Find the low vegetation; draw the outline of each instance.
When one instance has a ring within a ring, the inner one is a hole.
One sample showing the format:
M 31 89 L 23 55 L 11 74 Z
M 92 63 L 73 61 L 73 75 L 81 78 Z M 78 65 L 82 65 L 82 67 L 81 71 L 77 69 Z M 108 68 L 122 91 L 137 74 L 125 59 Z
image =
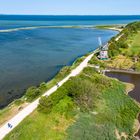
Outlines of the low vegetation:
M 15 140 L 32 139 L 47 140 L 51 139 L 56 140 L 72 140 L 76 138 L 79 140 L 86 139 L 90 139 L 94 140 L 98 139 L 102 140 L 107 139 L 117 139 L 115 133 L 116 129 L 120 134 L 124 132 L 127 139 L 132 139 L 134 131 L 134 123 L 137 115 L 140 109 L 130 97 L 126 95 L 125 86 L 124 84 L 118 81 L 99 74 L 92 68 L 87 67 L 83 71 L 79 76 L 72 78 L 61 87 L 54 93 L 48 97 L 42 97 L 39 102 L 40 102 L 38 108 L 28 117 L 15 129 L 9 134 L 5 138 L 5 140 L 9 140 L 10 139 Z
M 107 65 L 106 66 L 106 62 L 105 64 L 104 61 L 98 59 L 97 57 L 98 53 L 97 55 L 93 56 L 91 60 L 90 59 L 89 64 L 96 66 L 98 66 L 96 65 L 100 66 L 101 69 L 105 69 Z
M 134 62 L 128 57 L 123 55 L 119 55 L 117 56 L 111 60 L 107 62 L 107 67 L 111 68 L 122 69 L 129 69 L 133 68 L 134 64 Z
M 118 24 L 116 25 L 100 25 L 95 27 L 98 29 L 112 29 L 120 31 L 124 28 L 125 25 L 121 24 L 123 25 L 119 24 L 121 25 Z
M 112 38 L 109 43 L 109 56 L 112 60 L 112 63 L 115 63 L 114 61 L 118 60 L 118 64 L 117 67 L 114 66 L 114 68 L 119 68 L 118 67 L 125 69 L 134 69 L 136 71 L 140 71 L 140 44 L 139 40 L 140 36 L 140 22 L 135 22 L 127 25 L 117 36 Z M 124 66 L 125 63 L 122 62 L 128 62 L 129 62 L 128 67 L 126 65 Z M 120 59 L 120 54 L 122 58 L 123 57 L 122 61 Z M 111 64 L 113 65 L 115 64 Z M 120 67 L 119 65 L 120 63 Z M 122 67 L 123 65 L 124 67 Z M 126 61 L 127 60 L 129 61 Z

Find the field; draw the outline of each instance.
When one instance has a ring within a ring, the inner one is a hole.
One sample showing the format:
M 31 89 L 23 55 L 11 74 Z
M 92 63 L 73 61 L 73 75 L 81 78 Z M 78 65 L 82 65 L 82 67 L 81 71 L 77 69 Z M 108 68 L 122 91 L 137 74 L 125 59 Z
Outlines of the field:
M 114 68 L 118 69 L 133 70 L 139 72 L 140 70 L 140 35 L 140 22 L 136 22 L 126 25 L 123 29 L 117 36 L 112 38 L 109 42 L 109 48 L 108 52 L 110 60 L 106 61 L 106 66 L 110 68 L 110 67 L 116 69 Z M 111 28 L 110 26 L 100 27 L 103 28 Z
M 128 45 L 129 43 L 130 49 L 129 47 L 128 52 L 131 56 L 131 53 L 135 55 L 139 55 L 140 53 L 140 32 L 137 33 L 137 34 L 130 37 L 127 41 Z

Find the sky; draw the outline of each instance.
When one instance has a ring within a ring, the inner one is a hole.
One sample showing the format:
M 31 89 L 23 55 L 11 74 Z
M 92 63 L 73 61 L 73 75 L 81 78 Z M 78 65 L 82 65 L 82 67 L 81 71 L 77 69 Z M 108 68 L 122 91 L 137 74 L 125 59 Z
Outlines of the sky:
M 36 15 L 140 15 L 140 0 L 0 0 L 0 14 L 13 14 Z

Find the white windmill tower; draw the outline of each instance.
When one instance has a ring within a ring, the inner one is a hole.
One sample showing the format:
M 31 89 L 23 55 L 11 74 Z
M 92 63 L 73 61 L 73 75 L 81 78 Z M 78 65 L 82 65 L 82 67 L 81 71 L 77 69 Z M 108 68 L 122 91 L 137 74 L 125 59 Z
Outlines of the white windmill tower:
M 102 43 L 101 37 L 98 37 L 99 44 L 100 48 L 100 55 L 99 56 L 101 60 L 107 60 L 108 58 L 108 44 L 107 44 L 103 46 Z

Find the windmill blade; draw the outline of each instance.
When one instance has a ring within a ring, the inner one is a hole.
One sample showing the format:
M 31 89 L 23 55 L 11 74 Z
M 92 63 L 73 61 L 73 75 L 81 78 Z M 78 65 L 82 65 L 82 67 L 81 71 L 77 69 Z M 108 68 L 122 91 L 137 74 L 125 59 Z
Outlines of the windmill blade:
M 101 47 L 102 46 L 102 42 L 101 37 L 98 37 L 99 46 Z

